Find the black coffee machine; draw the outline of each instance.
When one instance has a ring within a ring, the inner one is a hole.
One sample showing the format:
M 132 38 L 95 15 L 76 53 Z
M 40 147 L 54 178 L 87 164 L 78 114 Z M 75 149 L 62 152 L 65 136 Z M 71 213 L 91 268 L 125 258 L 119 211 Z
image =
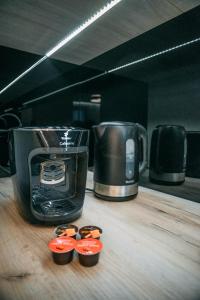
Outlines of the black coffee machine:
M 18 205 L 23 216 L 31 222 L 36 223 L 57 224 L 70 222 L 76 219 L 81 215 L 85 193 L 85 189 L 87 173 L 88 151 L 88 130 L 68 127 L 49 127 L 45 128 L 20 128 L 12 130 L 10 141 L 10 154 L 11 170 L 14 188 L 14 192 Z
M 8 144 L 9 136 L 8 138 L 9 133 L 9 129 L 12 128 L 21 126 L 21 121 L 18 116 L 12 113 L 5 113 L 1 115 L 0 116 L 0 165 L 7 167 L 9 162 L 9 148 Z
M 0 165 L 5 166 L 9 165 L 8 164 L 9 159 L 8 144 L 8 130 L 4 129 L 0 129 Z
M 146 130 L 141 125 L 129 122 L 103 122 L 98 125 L 93 127 L 95 135 L 95 148 L 94 171 L 94 190 L 96 196 L 107 200 L 116 201 L 122 201 L 131 199 L 138 194 L 138 187 L 139 173 L 145 169 L 147 162 L 147 139 Z M 140 162 L 140 153 L 143 152 L 142 157 Z
M 149 176 L 151 181 L 159 184 L 169 184 L 174 185 L 183 183 L 185 179 L 186 158 L 187 148 L 186 132 L 184 127 L 176 125 L 158 125 L 154 130 L 152 134 L 151 144 L 150 159 L 150 169 Z

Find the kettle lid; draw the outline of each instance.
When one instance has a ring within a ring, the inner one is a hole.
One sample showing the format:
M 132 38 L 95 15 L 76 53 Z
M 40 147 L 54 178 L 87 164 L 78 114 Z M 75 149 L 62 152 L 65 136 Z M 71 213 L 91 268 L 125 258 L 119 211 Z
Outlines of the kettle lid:
M 180 125 L 170 124 L 160 124 L 155 127 L 157 128 L 172 128 L 170 127 L 174 128 L 178 128 L 185 129 L 184 127 Z
M 99 126 L 133 126 L 137 124 L 132 122 L 114 121 L 109 121 L 107 122 L 103 122 L 98 125 Z

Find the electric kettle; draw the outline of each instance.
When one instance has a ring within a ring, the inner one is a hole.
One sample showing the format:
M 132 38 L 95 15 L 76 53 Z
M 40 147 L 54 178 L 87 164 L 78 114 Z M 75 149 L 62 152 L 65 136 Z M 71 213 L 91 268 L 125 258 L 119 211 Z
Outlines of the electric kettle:
M 96 126 L 93 126 L 95 137 L 94 162 L 94 191 L 96 196 L 106 200 L 117 201 L 122 201 L 132 199 L 138 192 L 138 187 L 139 173 L 143 171 L 147 164 L 147 136 L 145 128 L 139 124 L 128 122 L 103 122 Z M 142 151 L 142 159 L 140 163 L 140 154 Z
M 183 183 L 185 179 L 186 160 L 187 148 L 186 132 L 183 126 L 175 125 L 158 125 L 154 130 L 152 134 L 151 144 L 150 159 L 150 167 L 149 176 L 151 181 L 159 184 L 169 184 L 174 185 Z

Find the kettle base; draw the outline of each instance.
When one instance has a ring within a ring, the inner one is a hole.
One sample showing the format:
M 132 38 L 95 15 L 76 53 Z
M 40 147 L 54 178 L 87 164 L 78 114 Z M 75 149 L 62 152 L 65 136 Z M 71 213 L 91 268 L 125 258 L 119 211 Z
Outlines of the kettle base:
M 175 186 L 183 184 L 185 180 L 176 182 L 164 181 L 151 178 L 149 178 L 150 182 L 154 184 L 162 185 L 171 186 Z
M 185 180 L 185 173 L 165 173 L 156 173 L 155 171 L 151 170 L 150 170 L 149 174 L 149 178 L 152 183 L 154 183 L 164 185 L 181 185 Z
M 107 201 L 118 202 L 128 201 L 132 200 L 136 198 L 138 193 L 130 196 L 120 197 L 113 197 L 102 195 L 95 193 L 94 193 L 96 197 Z
M 116 186 L 112 185 L 107 185 L 96 182 L 94 184 L 94 190 L 95 196 L 97 196 L 99 198 L 110 201 L 119 201 L 117 202 L 124 201 L 133 199 L 137 196 L 138 190 L 138 183 L 136 183 L 129 185 Z

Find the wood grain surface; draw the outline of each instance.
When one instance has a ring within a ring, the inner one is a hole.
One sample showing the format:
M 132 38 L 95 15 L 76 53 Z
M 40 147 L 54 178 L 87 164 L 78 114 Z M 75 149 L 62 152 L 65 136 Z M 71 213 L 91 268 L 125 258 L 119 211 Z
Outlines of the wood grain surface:
M 73 262 L 67 265 L 60 266 L 55 264 L 47 247 L 48 242 L 52 237 L 53 227 L 33 226 L 24 221 L 18 213 L 13 196 L 12 186 L 10 178 L 0 178 L 0 296 L 0 300 L 63 299 L 71 300 L 110 299 L 149 299 L 160 300 L 165 299 L 186 300 L 195 300 L 200 299 L 200 205 L 196 203 L 145 188 L 141 188 L 136 199 L 126 202 L 117 203 L 100 200 L 95 198 L 92 192 L 87 192 L 82 217 L 74 223 L 79 226 L 90 224 L 95 224 L 103 228 L 103 234 L 102 239 L 104 246 L 98 265 L 90 268 L 82 267 L 75 256 Z M 88 186 L 92 186 L 91 174 L 89 174 Z
M 150 182 L 149 177 L 149 172 L 147 169 L 140 177 L 140 185 L 150 189 L 156 190 L 165 193 L 182 198 L 196 202 L 200 203 L 200 178 L 196 178 L 186 177 L 184 183 L 180 185 L 168 186 L 163 184 L 163 185 Z
M 36 54 L 43 55 L 72 31 L 110 1 L 106 0 L 36 0 L 4 1 L 0 0 L 0 45 L 9 47 Z M 200 4 L 200 0 L 124 0 L 80 35 L 71 42 L 65 47 L 53 55 L 54 58 L 80 65 L 133 38 L 195 7 Z

